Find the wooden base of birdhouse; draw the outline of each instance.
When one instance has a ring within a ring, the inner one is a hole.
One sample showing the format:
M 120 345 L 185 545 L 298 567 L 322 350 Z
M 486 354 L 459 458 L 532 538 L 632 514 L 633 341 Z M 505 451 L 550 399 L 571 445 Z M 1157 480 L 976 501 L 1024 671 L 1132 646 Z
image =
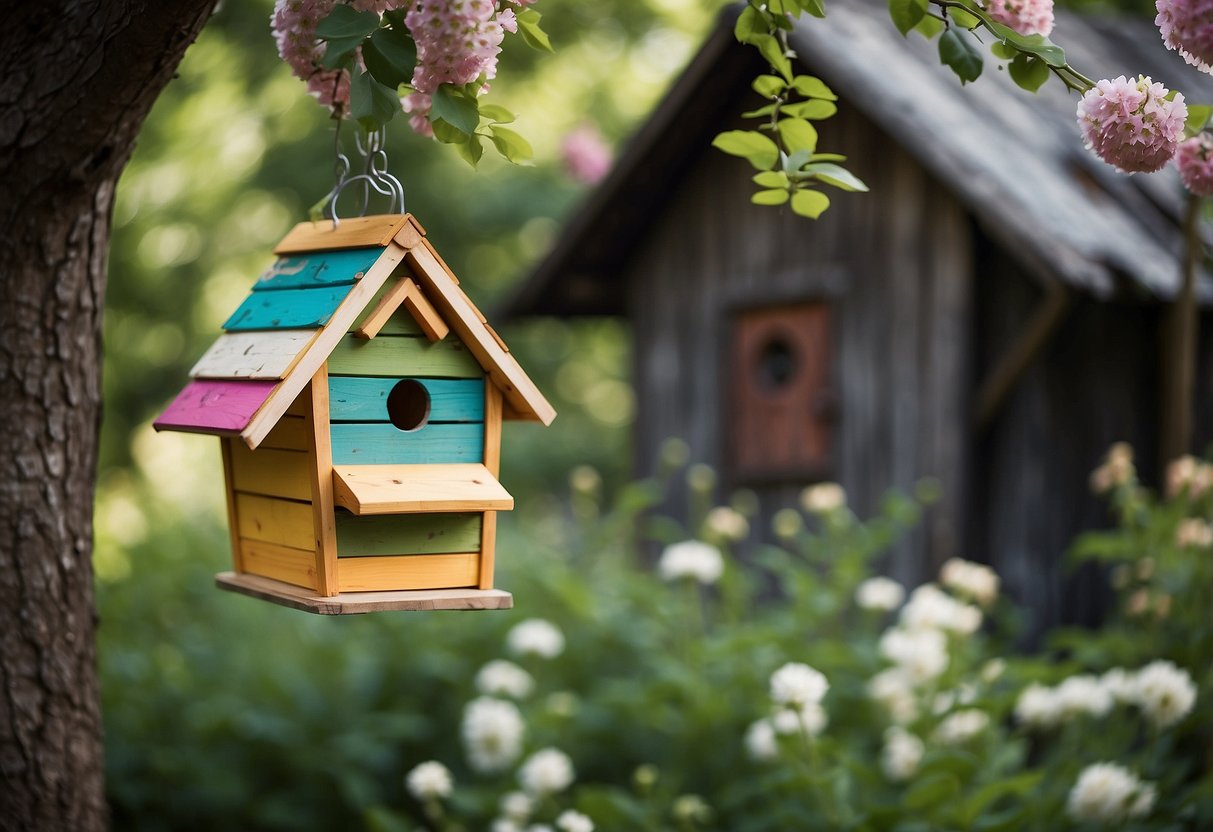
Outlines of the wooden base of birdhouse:
M 514 607 L 512 593 L 497 589 L 480 590 L 472 588 L 390 591 L 348 592 L 328 597 L 316 595 L 313 591 L 272 579 L 250 574 L 241 574 L 229 571 L 216 574 L 216 585 L 220 588 L 306 612 L 324 615 L 342 615 L 386 611 L 481 610 L 502 610 Z

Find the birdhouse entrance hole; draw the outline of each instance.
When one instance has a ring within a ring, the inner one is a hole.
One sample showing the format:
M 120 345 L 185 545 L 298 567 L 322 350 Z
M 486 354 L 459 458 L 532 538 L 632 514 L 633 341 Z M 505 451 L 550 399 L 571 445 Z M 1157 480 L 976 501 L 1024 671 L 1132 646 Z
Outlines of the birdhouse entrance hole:
M 758 355 L 757 375 L 761 385 L 772 392 L 785 387 L 793 378 L 797 370 L 797 357 L 790 344 L 782 335 L 776 334 L 762 347 Z
M 389 393 L 387 400 L 387 409 L 390 422 L 400 431 L 414 431 L 426 426 L 430 415 L 431 405 L 430 396 L 424 385 L 415 380 L 405 379 L 396 384 Z

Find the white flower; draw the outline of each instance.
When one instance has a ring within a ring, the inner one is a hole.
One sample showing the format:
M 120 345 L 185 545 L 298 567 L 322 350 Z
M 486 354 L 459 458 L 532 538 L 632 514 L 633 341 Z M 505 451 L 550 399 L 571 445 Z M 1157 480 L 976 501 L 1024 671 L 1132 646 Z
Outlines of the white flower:
M 1100 677 L 1100 685 L 1115 702 L 1121 704 L 1135 704 L 1137 692 L 1135 675 L 1130 673 L 1123 668 L 1117 667 L 1104 672 Z
M 976 601 L 984 607 L 988 607 L 996 600 L 999 590 L 1000 578 L 990 567 L 958 558 L 951 558 L 943 564 L 940 575 L 941 583 L 960 594 Z
M 983 666 L 980 672 L 981 679 L 988 684 L 991 684 L 1001 677 L 1006 669 L 1006 662 L 1001 658 L 994 658 L 986 662 Z
M 410 793 L 419 800 L 426 800 L 438 798 L 444 798 L 450 795 L 453 787 L 452 777 L 448 769 L 438 761 L 427 761 L 416 766 L 406 776 L 406 785 Z
M 1177 546 L 1188 548 L 1208 548 L 1213 546 L 1213 526 L 1198 518 L 1188 518 L 1181 521 L 1177 527 L 1175 540 Z
M 546 748 L 536 752 L 526 759 L 518 771 L 518 779 L 524 790 L 530 794 L 540 796 L 560 792 L 572 784 L 575 775 L 571 760 L 564 752 L 554 748 Z
M 1170 661 L 1157 660 L 1141 668 L 1136 675 L 1135 685 L 1136 691 L 1135 700 L 1147 718 L 1155 727 L 1166 728 L 1180 721 L 1192 710 L 1197 694 L 1197 689 L 1186 669 L 1180 668 Z
M 1116 442 L 1109 450 L 1103 464 L 1090 475 L 1090 484 L 1093 491 L 1097 493 L 1104 493 L 1125 485 L 1133 478 L 1135 471 L 1133 460 L 1133 452 L 1130 446 L 1123 442 Z
M 1097 763 L 1086 767 L 1071 790 L 1067 800 L 1067 811 L 1071 818 L 1080 822 L 1118 823 L 1131 816 L 1139 817 L 1151 810 L 1154 800 L 1154 789 L 1152 785 L 1143 783 L 1130 771 L 1114 763 Z
M 714 584 L 720 577 L 723 571 L 723 559 L 718 548 L 702 541 L 687 540 L 667 546 L 661 556 L 657 566 L 659 573 L 664 580 L 670 581 L 686 578 L 691 578 L 703 584 Z
M 1037 683 L 1032 683 L 1019 694 L 1014 710 L 1016 720 L 1027 728 L 1051 728 L 1060 722 L 1062 714 L 1061 702 L 1054 689 Z
M 711 534 L 719 538 L 730 541 L 739 541 L 745 538 L 749 532 L 749 523 L 745 516 L 738 511 L 728 506 L 718 506 L 709 511 L 705 519 L 705 529 Z
M 534 688 L 534 681 L 530 674 L 517 665 L 506 660 L 495 660 L 485 664 L 477 674 L 475 681 L 476 688 L 480 693 L 491 696 L 508 696 L 520 699 L 529 695 Z
M 900 667 L 912 683 L 917 684 L 936 678 L 946 670 L 950 661 L 946 637 L 938 630 L 930 629 L 908 630 L 900 628 L 889 628 L 881 637 L 879 644 L 881 654 Z
M 803 490 L 800 496 L 801 503 L 805 510 L 814 514 L 830 514 L 846 506 L 846 497 L 844 489 L 836 483 L 828 482 L 814 485 Z
M 898 724 L 906 724 L 915 720 L 919 714 L 918 702 L 913 690 L 913 683 L 905 671 L 898 667 L 893 667 L 880 672 L 870 679 L 867 686 L 869 696 L 885 707 L 893 721 Z
M 933 739 L 945 745 L 956 745 L 965 743 L 983 731 L 989 725 L 990 717 L 986 712 L 978 709 L 967 709 L 954 712 L 941 721 L 933 733 Z
M 775 713 L 771 721 L 775 731 L 780 735 L 803 734 L 812 737 L 818 736 L 825 728 L 828 723 L 828 716 L 820 704 L 811 702 L 801 705 L 781 709 Z
M 522 828 L 518 823 L 511 819 L 507 818 L 498 818 L 493 821 L 490 832 L 522 832 Z
M 760 762 L 766 762 L 776 759 L 779 754 L 779 749 L 775 729 L 770 720 L 764 719 L 751 724 L 747 730 L 744 740 L 747 752 L 751 759 Z
M 774 672 L 770 678 L 770 696 L 777 705 L 789 706 L 813 704 L 819 704 L 823 698 L 829 687 L 826 677 L 814 668 L 802 663 L 789 662 Z
M 876 611 L 890 611 L 900 606 L 905 597 L 905 590 L 901 584 L 888 578 L 879 576 L 864 580 L 856 589 L 856 602 L 861 608 Z
M 563 652 L 565 645 L 565 639 L 560 629 L 550 622 L 542 619 L 527 619 L 514 626 L 508 633 L 506 639 L 507 648 L 517 656 L 534 655 L 547 659 L 555 658 Z
M 936 585 L 928 583 L 917 588 L 912 592 L 909 600 L 900 612 L 899 619 L 902 625 L 911 630 L 935 629 L 949 631 L 964 635 L 972 634 L 980 628 L 982 620 L 981 611 L 976 607 L 959 601 L 941 590 Z
M 899 727 L 895 726 L 886 730 L 884 735 L 885 743 L 881 755 L 881 767 L 889 781 L 900 782 L 908 779 L 916 773 L 924 752 L 924 745 L 921 739 Z
M 573 810 L 566 810 L 556 819 L 556 826 L 564 832 L 593 832 L 595 827 L 591 819 L 587 816 Z
M 525 822 L 530 816 L 534 809 L 534 803 L 531 797 L 522 791 L 511 791 L 502 796 L 500 803 L 500 812 L 507 818 L 520 823 Z
M 1066 678 L 1054 691 L 1063 717 L 1069 717 L 1085 714 L 1097 717 L 1105 716 L 1115 705 L 1112 694 L 1101 682 L 1099 678 L 1088 674 L 1080 674 Z
M 508 767 L 520 757 L 525 724 L 517 707 L 512 702 L 480 696 L 465 707 L 462 728 L 465 750 L 472 768 L 485 773 L 498 772 Z

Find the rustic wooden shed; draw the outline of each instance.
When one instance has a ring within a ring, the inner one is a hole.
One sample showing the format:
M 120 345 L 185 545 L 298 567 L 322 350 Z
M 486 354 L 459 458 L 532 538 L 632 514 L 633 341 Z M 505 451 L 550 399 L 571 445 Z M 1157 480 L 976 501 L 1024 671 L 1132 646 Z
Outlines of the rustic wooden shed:
M 1037 611 L 1035 625 L 1088 616 L 1098 604 L 1096 584 L 1064 580 L 1061 555 L 1076 532 L 1105 522 L 1104 508 L 1088 491 L 1087 475 L 1113 440 L 1133 442 L 1146 476 L 1156 473 L 1166 361 L 1162 326 L 1180 282 L 1182 194 L 1174 173 L 1121 177 L 1082 148 L 1075 121 L 1076 99 L 1051 80 L 1037 97 L 1016 89 L 991 57 L 979 82 L 965 89 L 938 60 L 935 44 L 898 35 L 881 0 L 850 0 L 798 25 L 791 39 L 804 71 L 821 77 L 842 97 L 838 116 L 821 124 L 821 149 L 849 154 L 848 165 L 872 187 L 868 196 L 831 192 L 833 206 L 820 221 L 808 222 L 784 210 L 752 206 L 749 165 L 709 148 L 715 133 L 741 125 L 737 114 L 759 105 L 748 85 L 764 65 L 730 33 L 736 11 L 725 14 L 691 63 L 508 306 L 509 315 L 624 316 L 632 323 L 636 401 L 635 468 L 651 473 L 665 437 L 685 437 L 695 458 L 723 472 L 723 487 L 754 487 L 768 516 L 813 480 L 838 480 L 861 515 L 872 511 L 887 488 L 909 489 L 921 477 L 937 477 L 944 493 L 918 532 L 896 551 L 889 569 L 903 581 L 922 581 L 953 554 L 992 563 L 1011 592 Z M 1198 99 L 1213 100 L 1213 82 L 1166 51 L 1148 21 L 1089 19 L 1059 12 L 1056 34 L 1076 66 L 1098 78 L 1143 70 Z M 1197 448 L 1209 439 L 1213 342 L 1199 343 Z M 1197 295 L 1208 302 L 1210 281 L 1202 274 Z

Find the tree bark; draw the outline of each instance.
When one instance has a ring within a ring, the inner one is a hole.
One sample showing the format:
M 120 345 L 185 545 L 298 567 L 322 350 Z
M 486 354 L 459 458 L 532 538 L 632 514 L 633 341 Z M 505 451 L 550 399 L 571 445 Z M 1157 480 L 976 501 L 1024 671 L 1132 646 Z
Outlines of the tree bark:
M 9 3 L 0 15 L 0 426 L 0 711 L 0 829 L 99 830 L 107 826 L 96 656 L 91 527 L 101 401 L 101 328 L 112 206 L 116 183 L 150 107 L 207 18 L 215 0 L 74 0 Z

